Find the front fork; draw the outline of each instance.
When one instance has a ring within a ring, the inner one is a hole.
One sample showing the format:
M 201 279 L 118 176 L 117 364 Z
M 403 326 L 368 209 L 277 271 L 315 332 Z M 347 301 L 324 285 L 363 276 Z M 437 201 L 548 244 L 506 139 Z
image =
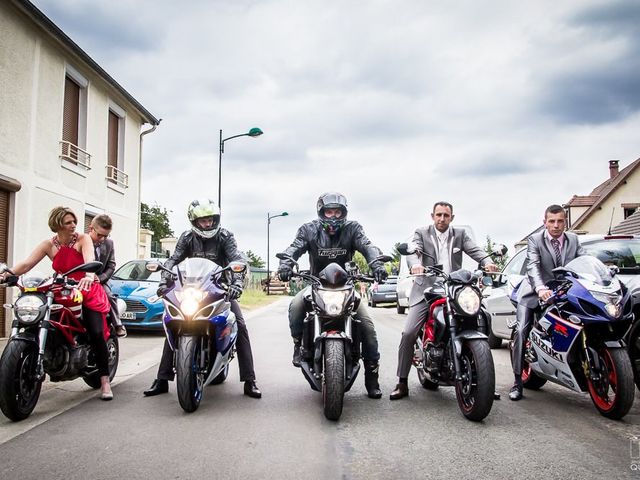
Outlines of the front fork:
M 41 323 L 38 335 L 38 343 L 39 349 L 36 370 L 36 374 L 38 381 L 44 380 L 45 373 L 44 368 L 44 355 L 48 333 L 51 309 L 54 299 L 53 292 L 49 291 L 46 295 L 47 301 L 47 305 L 44 318 Z
M 461 345 L 459 346 L 459 342 L 456 341 L 456 336 L 457 322 L 454 315 L 452 314 L 452 310 L 449 297 L 447 295 L 446 300 L 446 314 L 448 318 L 449 327 L 450 333 L 450 340 L 452 349 L 454 366 L 455 372 L 455 381 L 462 381 L 462 368 L 460 362 L 461 349 Z
M 600 356 L 592 348 L 587 345 L 586 332 L 585 334 L 584 328 L 581 333 L 582 339 L 583 350 L 585 355 L 585 359 L 583 362 L 583 368 L 585 376 L 591 379 L 592 382 L 597 382 L 600 378 L 596 372 L 602 372 L 602 367 L 600 364 Z

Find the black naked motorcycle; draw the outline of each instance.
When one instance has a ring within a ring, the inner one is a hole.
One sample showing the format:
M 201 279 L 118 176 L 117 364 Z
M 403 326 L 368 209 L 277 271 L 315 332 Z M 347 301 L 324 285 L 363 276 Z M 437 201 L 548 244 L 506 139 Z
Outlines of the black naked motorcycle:
M 330 420 L 339 420 L 343 409 L 344 393 L 350 390 L 360 369 L 359 361 L 361 353 L 359 332 L 357 326 L 358 321 L 352 317 L 362 300 L 355 290 L 355 282 L 374 282 L 374 278 L 359 274 L 355 262 L 347 262 L 346 269 L 335 263 L 331 263 L 316 276 L 298 271 L 298 265 L 292 257 L 280 252 L 276 258 L 293 262 L 296 271 L 291 275 L 307 281 L 311 284 L 304 293 L 305 304 L 308 312 L 304 322 L 301 349 L 301 370 L 313 390 L 322 392 L 325 417 Z M 390 256 L 379 256 L 370 263 L 392 261 Z
M 481 310 L 481 296 L 479 284 L 483 276 L 481 271 L 472 272 L 462 269 L 446 274 L 439 265 L 425 267 L 426 271 L 423 275 L 435 277 L 433 285 L 425 289 L 424 293 L 429 309 L 426 319 L 416 341 L 413 362 L 418 374 L 419 381 L 425 389 L 435 390 L 441 385 L 454 386 L 459 409 L 466 418 L 473 421 L 482 421 L 490 412 L 494 399 L 495 375 L 492 354 L 488 343 L 486 317 Z M 403 255 L 418 254 L 429 255 L 418 250 L 416 245 L 403 243 L 396 249 Z M 498 256 L 506 253 L 506 247 L 499 245 L 490 256 Z

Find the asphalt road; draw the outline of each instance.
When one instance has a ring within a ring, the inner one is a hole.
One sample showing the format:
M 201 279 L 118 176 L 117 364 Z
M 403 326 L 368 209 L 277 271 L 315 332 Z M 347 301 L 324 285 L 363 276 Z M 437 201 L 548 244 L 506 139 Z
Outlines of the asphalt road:
M 454 478 L 458 479 L 535 478 L 640 478 L 640 453 L 635 435 L 640 436 L 640 406 L 636 405 L 623 421 L 610 421 L 598 414 L 588 397 L 548 384 L 538 392 L 526 392 L 526 398 L 516 404 L 506 397 L 512 380 L 507 349 L 494 350 L 497 378 L 496 382 L 503 399 L 495 403 L 492 411 L 482 424 L 469 422 L 459 412 L 452 387 L 433 392 L 423 390 L 412 371 L 409 397 L 392 403 L 388 397 L 395 384 L 397 347 L 404 318 L 390 308 L 374 308 L 382 358 L 381 385 L 385 396 L 380 400 L 367 399 L 361 376 L 346 397 L 343 415 L 337 423 L 323 417 L 320 394 L 311 390 L 299 370 L 290 366 L 291 349 L 286 318 L 287 304 L 285 298 L 248 320 L 262 400 L 244 397 L 235 364 L 226 383 L 207 388 L 199 411 L 186 415 L 179 406 L 173 384 L 169 394 L 146 399 L 141 395 L 155 377 L 156 366 L 122 380 L 114 387 L 115 401 L 102 403 L 92 392 L 81 391 L 85 401 L 55 415 L 0 445 L 0 463 L 3 479 L 63 478 L 68 479 L 190 479 L 202 477 L 232 479 L 339 479 Z M 151 342 L 157 351 L 158 339 L 130 335 L 124 342 Z

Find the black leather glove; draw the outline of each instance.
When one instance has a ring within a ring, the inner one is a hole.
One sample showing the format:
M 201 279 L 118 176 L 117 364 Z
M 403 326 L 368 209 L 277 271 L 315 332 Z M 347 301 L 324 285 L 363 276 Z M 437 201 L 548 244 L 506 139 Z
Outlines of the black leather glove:
M 373 272 L 373 276 L 375 280 L 377 283 L 381 283 L 388 278 L 388 273 L 384 267 L 377 267 Z
M 289 265 L 284 264 L 279 267 L 278 271 L 278 275 L 281 281 L 286 282 L 290 281 L 292 277 L 293 270 L 292 269 Z
M 228 293 L 228 299 L 230 300 L 234 300 L 238 299 L 241 295 L 244 289 L 240 286 L 235 284 L 233 284 L 229 286 Z
M 163 296 L 173 287 L 174 283 L 174 281 L 170 279 L 168 279 L 161 281 L 160 284 L 159 283 L 156 293 L 159 297 Z

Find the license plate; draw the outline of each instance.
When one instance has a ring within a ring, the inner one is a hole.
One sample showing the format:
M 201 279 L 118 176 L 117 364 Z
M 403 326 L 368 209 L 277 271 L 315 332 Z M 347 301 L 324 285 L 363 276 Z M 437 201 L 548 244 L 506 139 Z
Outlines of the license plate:
M 121 319 L 130 320 L 135 320 L 136 318 L 136 314 L 133 312 L 125 312 L 119 315 Z

